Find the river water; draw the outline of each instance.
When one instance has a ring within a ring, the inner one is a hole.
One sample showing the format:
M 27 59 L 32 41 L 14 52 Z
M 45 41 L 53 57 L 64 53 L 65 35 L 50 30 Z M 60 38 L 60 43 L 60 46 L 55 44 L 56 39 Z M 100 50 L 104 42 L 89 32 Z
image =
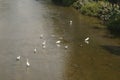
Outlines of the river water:
M 55 5 L 49 0 L 0 0 L 0 80 L 120 80 L 120 40 L 109 35 L 108 31 L 104 29 L 104 25 L 100 25 L 101 21 L 97 19 L 79 14 L 77 11 L 70 7 L 64 7 Z M 90 39 L 88 44 L 85 43 L 84 39 L 86 38 L 89 37 Z M 30 64 L 30 67 L 26 67 L 26 59 L 28 59 Z M 43 41 L 46 41 L 46 46 L 45 50 L 42 46 Z M 21 56 L 21 59 L 19 61 L 15 61 L 17 56 Z M 56 41 L 57 41 L 59 40 L 62 42 L 58 45 L 56 45 Z M 34 53 L 34 52 L 34 48 L 36 48 L 38 52 Z M 72 19 L 72 25 L 68 22 Z M 39 38 L 41 34 L 43 34 L 43 38 Z M 67 50 L 64 46 L 68 46 Z

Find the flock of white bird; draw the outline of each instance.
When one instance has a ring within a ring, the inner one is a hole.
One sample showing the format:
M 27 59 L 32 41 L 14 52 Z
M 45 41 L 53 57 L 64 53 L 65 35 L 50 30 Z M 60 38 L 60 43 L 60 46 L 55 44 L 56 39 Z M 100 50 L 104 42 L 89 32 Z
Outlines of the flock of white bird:
M 91 38 L 88 37 L 86 38 L 84 39 L 86 40 L 84 40 L 86 44 L 89 44 L 89 39 Z M 57 47 L 61 47 L 60 46 L 61 41 L 60 40 L 56 41 L 56 43 Z M 47 48 L 46 47 L 46 41 L 43 41 L 42 46 L 43 49 Z M 27 57 L 26 63 L 26 67 L 29 67 L 30 65 L 30 63 Z M 21 56 L 19 56 L 15 59 L 18 61 L 21 59 Z M 44 37 L 42 33 L 40 36 L 40 39 L 44 39 L 42 38 Z M 37 53 L 37 48 L 34 48 L 34 53 Z M 70 19 L 69 24 L 72 25 L 72 21 Z M 69 49 L 68 48 L 67 44 L 66 46 L 64 46 L 65 49 Z M 55 35 L 51 35 L 51 37 L 55 37 Z M 58 38 L 61 39 L 63 39 L 63 37 Z M 81 44 L 80 46 L 82 46 Z
M 27 67 L 31 66 L 30 65 L 28 58 L 27 57 L 26 66 Z M 16 59 L 18 62 L 21 58 L 21 56 L 18 56 Z

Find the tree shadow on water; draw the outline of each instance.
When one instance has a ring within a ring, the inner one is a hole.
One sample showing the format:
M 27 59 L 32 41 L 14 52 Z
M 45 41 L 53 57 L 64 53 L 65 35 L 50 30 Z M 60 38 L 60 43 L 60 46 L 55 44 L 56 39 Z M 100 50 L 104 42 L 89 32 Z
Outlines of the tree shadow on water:
M 102 45 L 101 47 L 106 50 L 110 52 L 110 53 L 115 55 L 120 56 L 120 46 L 116 46 L 106 45 Z

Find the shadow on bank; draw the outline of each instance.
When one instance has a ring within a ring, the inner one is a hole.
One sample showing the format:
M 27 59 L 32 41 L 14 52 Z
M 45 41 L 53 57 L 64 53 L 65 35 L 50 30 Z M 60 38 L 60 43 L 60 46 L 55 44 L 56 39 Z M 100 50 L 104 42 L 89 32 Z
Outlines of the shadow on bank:
M 110 52 L 110 53 L 115 55 L 120 56 L 120 46 L 116 46 L 108 45 L 102 45 L 101 47 L 106 50 Z
M 63 6 L 69 6 L 73 4 L 73 2 L 74 2 L 78 0 L 52 0 L 55 4 Z

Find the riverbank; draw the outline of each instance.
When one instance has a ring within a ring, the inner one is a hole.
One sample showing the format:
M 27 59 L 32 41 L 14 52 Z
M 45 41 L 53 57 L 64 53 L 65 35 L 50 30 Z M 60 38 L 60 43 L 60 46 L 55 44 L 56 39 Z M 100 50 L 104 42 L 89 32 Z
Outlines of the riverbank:
M 101 1 L 85 0 L 52 0 L 55 4 L 60 5 L 67 6 L 71 6 L 71 4 L 73 8 L 74 8 L 79 12 L 85 15 L 96 17 L 102 20 L 105 26 L 106 24 L 107 28 L 110 32 L 111 33 L 115 36 L 120 37 L 120 22 L 119 24 L 120 20 L 120 9 L 119 2 L 113 2 L 109 1 L 111 2 L 105 1 Z
M 114 35 L 119 37 L 120 35 L 120 22 L 119 24 L 120 20 L 120 6 L 117 4 L 113 4 L 109 2 L 101 1 L 96 1 L 98 2 L 92 1 L 83 1 L 79 0 L 75 2 L 75 4 L 74 2 L 72 6 L 81 13 L 85 15 L 96 17 L 100 19 L 106 24 L 103 25 L 106 25 L 108 30 L 110 30 L 110 34 L 111 33 Z

